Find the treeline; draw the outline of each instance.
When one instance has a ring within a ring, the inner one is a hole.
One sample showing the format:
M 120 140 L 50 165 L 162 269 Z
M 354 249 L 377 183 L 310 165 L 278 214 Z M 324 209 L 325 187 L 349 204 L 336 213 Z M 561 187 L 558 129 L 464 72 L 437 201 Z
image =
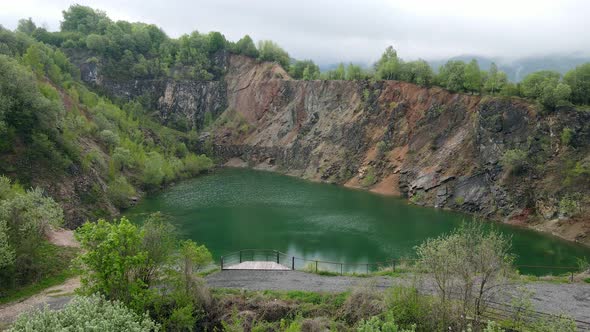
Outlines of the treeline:
M 107 200 L 122 208 L 129 206 L 129 198 L 136 195 L 136 190 L 153 190 L 168 182 L 193 175 L 212 167 L 212 161 L 204 155 L 198 156 L 189 152 L 187 145 L 191 140 L 187 135 L 165 127 L 151 120 L 138 102 L 132 102 L 118 105 L 90 91 L 80 82 L 78 69 L 70 63 L 64 53 L 54 46 L 39 42 L 24 33 L 0 29 L 0 67 L 0 154 L 3 160 L 0 164 L 0 174 L 12 174 L 21 183 L 29 185 L 35 176 L 48 178 L 75 173 L 79 170 L 86 174 L 96 174 L 106 183 Z M 104 188 L 100 183 L 94 183 L 93 187 L 81 197 L 84 204 L 105 207 Z M 93 216 L 101 216 L 105 213 L 99 208 Z
M 223 65 L 216 61 L 216 55 L 225 52 L 244 55 L 264 61 L 278 62 L 294 79 L 313 80 L 317 79 L 332 80 L 360 80 L 369 79 L 405 81 L 428 87 L 439 86 L 454 92 L 524 97 L 537 100 L 549 110 L 568 103 L 588 104 L 590 96 L 590 63 L 574 68 L 563 77 L 556 71 L 540 71 L 529 75 L 520 83 L 509 82 L 506 75 L 493 63 L 488 71 L 481 70 L 476 60 L 468 62 L 453 59 L 440 67 L 437 74 L 425 60 L 404 62 L 393 47 L 389 46 L 372 68 L 366 69 L 354 64 L 339 64 L 337 68 L 323 73 L 312 60 L 293 60 L 285 50 L 272 41 L 264 40 L 255 45 L 251 37 L 246 35 L 236 42 L 229 41 L 219 31 L 202 34 L 196 31 L 176 39 L 168 37 L 161 29 L 154 25 L 111 20 L 104 12 L 80 5 L 74 5 L 64 12 L 60 32 L 50 32 L 41 27 L 37 27 L 30 18 L 19 21 L 17 32 L 62 49 L 73 57 L 83 57 L 82 61 L 100 61 L 103 74 L 114 79 L 171 77 L 180 79 L 212 80 L 223 76 Z M 0 40 L 0 52 L 6 48 Z

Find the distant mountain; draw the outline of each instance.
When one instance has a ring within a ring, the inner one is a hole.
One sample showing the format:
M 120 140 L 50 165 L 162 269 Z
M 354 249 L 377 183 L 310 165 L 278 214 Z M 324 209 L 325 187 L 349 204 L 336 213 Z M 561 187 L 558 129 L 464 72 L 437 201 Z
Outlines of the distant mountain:
M 461 60 L 467 62 L 476 59 L 483 70 L 488 70 L 492 61 L 498 65 L 499 69 L 505 72 L 510 80 L 514 82 L 518 82 L 531 73 L 540 70 L 554 70 L 563 74 L 575 67 L 579 65 L 590 61 L 590 57 L 577 56 L 573 55 L 553 56 L 545 56 L 527 57 L 513 60 L 509 60 L 498 57 L 489 57 L 470 55 L 461 55 L 449 59 L 452 60 Z M 435 71 L 442 65 L 449 60 L 435 60 L 429 62 Z

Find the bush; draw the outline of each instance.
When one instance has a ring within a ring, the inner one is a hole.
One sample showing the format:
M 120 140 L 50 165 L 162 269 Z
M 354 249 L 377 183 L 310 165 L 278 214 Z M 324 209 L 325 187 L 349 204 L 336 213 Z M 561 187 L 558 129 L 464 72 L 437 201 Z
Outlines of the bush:
M 378 316 L 374 316 L 369 319 L 361 321 L 358 326 L 357 329 L 358 332 L 411 332 L 415 331 L 415 326 L 412 326 L 408 329 L 403 329 L 398 326 L 395 321 L 394 317 L 392 313 L 386 313 L 383 318 Z
M 194 176 L 213 167 L 213 161 L 204 154 L 200 155 L 189 154 L 183 159 L 184 169 L 188 174 Z
M 103 143 L 110 149 L 114 149 L 119 143 L 119 136 L 111 130 L 106 130 L 106 129 L 102 131 L 101 131 L 99 135 L 100 138 Z
M 147 314 L 139 315 L 127 308 L 122 304 L 118 302 L 111 302 L 98 295 L 94 295 L 89 297 L 76 297 L 61 310 L 51 310 L 47 307 L 42 310 L 38 310 L 30 313 L 20 315 L 11 328 L 9 332 L 48 331 L 87 331 L 140 332 L 159 331 L 159 326 L 150 319 Z
M 562 145 L 567 146 L 571 144 L 572 139 L 574 131 L 571 129 L 567 127 L 566 127 L 562 130 L 561 137 L 561 141 Z
M 354 324 L 364 319 L 380 314 L 385 308 L 384 300 L 382 294 L 369 284 L 365 286 L 355 288 L 343 304 L 341 308 L 343 318 L 350 324 Z
M 526 168 L 527 164 L 527 158 L 528 154 L 524 151 L 519 149 L 512 149 L 506 151 L 502 157 L 501 162 L 504 168 L 513 174 L 518 174 L 522 172 Z
M 107 192 L 110 200 L 116 206 L 122 209 L 130 207 L 130 198 L 136 194 L 135 188 L 127 182 L 126 177 L 120 176 L 113 181 L 109 183 Z

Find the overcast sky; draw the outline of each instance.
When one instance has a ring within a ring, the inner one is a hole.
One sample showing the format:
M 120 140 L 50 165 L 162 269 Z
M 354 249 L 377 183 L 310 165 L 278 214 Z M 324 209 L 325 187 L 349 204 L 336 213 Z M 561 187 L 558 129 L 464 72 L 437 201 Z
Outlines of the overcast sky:
M 271 39 L 286 49 L 292 57 L 300 59 L 310 58 L 319 63 L 348 62 L 368 63 L 376 60 L 387 45 L 393 45 L 404 59 L 426 58 L 433 59 L 468 54 L 516 57 L 551 54 L 590 54 L 590 18 L 590 0 L 363 0 L 292 0 L 288 1 L 274 0 L 94 0 L 0 0 L 0 24 L 13 30 L 19 18 L 31 17 L 39 25 L 45 24 L 49 30 L 58 30 L 63 11 L 75 2 L 103 10 L 114 20 L 138 21 L 156 24 L 173 37 L 196 30 L 201 32 L 220 31 L 230 40 L 236 40 L 248 33 L 254 40 Z

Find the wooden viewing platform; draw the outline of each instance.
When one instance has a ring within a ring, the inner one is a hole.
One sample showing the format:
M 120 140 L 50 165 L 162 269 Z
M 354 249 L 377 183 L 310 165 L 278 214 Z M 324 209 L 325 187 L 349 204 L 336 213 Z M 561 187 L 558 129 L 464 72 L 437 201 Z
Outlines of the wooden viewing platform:
M 248 261 L 237 264 L 228 266 L 224 266 L 224 270 L 273 270 L 288 271 L 292 269 L 290 268 L 272 261 Z

